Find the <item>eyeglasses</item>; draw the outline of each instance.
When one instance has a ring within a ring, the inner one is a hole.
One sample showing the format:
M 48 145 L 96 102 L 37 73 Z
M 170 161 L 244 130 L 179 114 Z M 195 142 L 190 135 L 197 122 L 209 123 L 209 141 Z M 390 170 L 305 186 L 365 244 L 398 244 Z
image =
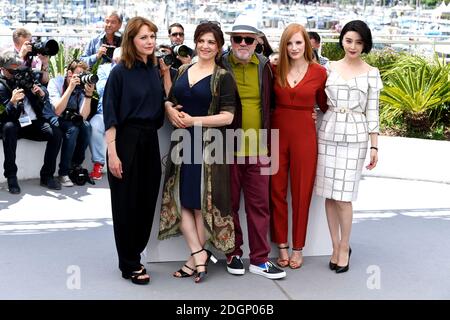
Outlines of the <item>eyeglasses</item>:
M 184 32 L 174 32 L 176 33 L 172 33 L 171 36 L 176 37 L 180 36 L 178 37 L 184 37 Z
M 246 45 L 250 45 L 253 44 L 256 39 L 252 37 L 233 36 L 232 36 L 231 39 L 232 37 L 233 42 L 237 44 L 241 44 L 242 40 L 244 40 Z

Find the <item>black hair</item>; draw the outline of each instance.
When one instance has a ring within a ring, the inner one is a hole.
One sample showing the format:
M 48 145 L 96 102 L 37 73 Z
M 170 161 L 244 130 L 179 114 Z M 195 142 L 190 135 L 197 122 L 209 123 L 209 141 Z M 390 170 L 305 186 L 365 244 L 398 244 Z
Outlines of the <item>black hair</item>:
M 317 63 L 320 63 L 320 59 L 318 51 L 318 49 L 314 48 L 313 49 L 313 53 Z
M 313 31 L 309 31 L 308 34 L 308 35 L 310 39 L 314 39 L 317 43 L 320 43 L 321 42 L 321 38 L 319 34 L 317 32 Z
M 199 24 L 196 28 L 194 34 L 194 42 L 197 47 L 197 43 L 202 35 L 208 33 L 212 33 L 217 43 L 218 49 L 219 50 L 218 54 L 215 58 L 215 60 L 216 64 L 223 68 L 222 59 L 221 60 L 222 52 L 222 48 L 224 44 L 224 36 L 222 31 L 220 27 L 217 23 L 213 22 L 206 22 Z
M 368 27 L 366 23 L 360 20 L 355 20 L 348 22 L 343 28 L 340 34 L 339 39 L 339 44 L 342 49 L 343 47 L 342 43 L 344 35 L 348 32 L 353 31 L 358 33 L 362 39 L 363 43 L 363 48 L 362 53 L 368 53 L 371 51 L 373 43 L 372 40 L 372 36 L 370 28 Z
M 261 46 L 262 51 L 261 52 L 263 55 L 264 56 L 268 58 L 274 51 L 271 46 L 266 36 L 264 35 L 259 38 L 263 41 L 263 44 Z

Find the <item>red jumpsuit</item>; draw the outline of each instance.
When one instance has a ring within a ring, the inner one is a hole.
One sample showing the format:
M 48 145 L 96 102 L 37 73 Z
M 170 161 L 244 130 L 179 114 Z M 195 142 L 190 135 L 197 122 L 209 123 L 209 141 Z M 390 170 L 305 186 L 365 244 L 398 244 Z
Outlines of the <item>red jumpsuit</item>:
M 317 104 L 324 113 L 327 108 L 325 90 L 325 84 L 327 76 L 325 68 L 313 62 L 309 66 L 304 78 L 292 89 L 288 83 L 286 87 L 280 87 L 277 80 L 274 85 L 276 107 L 272 116 L 272 129 L 279 129 L 279 154 L 272 154 L 272 158 L 279 161 L 279 170 L 271 177 L 272 241 L 279 244 L 288 242 L 288 207 L 286 199 L 289 173 L 290 175 L 292 206 L 292 232 L 293 248 L 300 249 L 304 247 L 305 243 L 309 209 L 316 175 L 317 151 L 317 142 L 315 122 L 312 118 L 313 107 Z

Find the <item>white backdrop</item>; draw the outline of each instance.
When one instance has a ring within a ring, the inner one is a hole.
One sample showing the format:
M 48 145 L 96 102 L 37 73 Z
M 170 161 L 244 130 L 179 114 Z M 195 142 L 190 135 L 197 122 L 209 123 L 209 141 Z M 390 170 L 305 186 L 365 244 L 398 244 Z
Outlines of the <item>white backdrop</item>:
M 308 229 L 306 244 L 304 251 L 304 255 L 327 255 L 331 253 L 331 243 L 328 230 L 324 208 L 324 200 L 318 197 L 314 196 L 313 197 L 310 209 Z M 182 237 L 174 238 L 162 241 L 157 240 L 157 236 L 159 225 L 160 196 L 156 206 L 154 222 L 149 244 L 146 250 L 147 259 L 152 262 L 165 261 L 183 261 L 190 253 Z M 46 142 L 37 142 L 24 139 L 20 139 L 18 143 L 17 156 L 18 176 L 19 180 L 26 179 L 38 178 L 40 169 L 45 149 Z M 171 127 L 166 120 L 163 128 L 159 130 L 159 138 L 162 158 L 168 153 L 170 139 Z M 242 196 L 240 219 L 244 236 L 244 257 L 247 258 L 249 252 L 248 247 L 246 217 L 245 218 L 243 195 Z M 86 159 L 84 164 L 86 168 L 91 168 L 89 148 L 86 153 Z M 276 246 L 272 245 L 271 257 L 277 256 Z M 3 164 L 3 149 L 0 152 L 0 163 Z M 290 197 L 290 193 L 288 196 L 289 210 L 291 210 Z M 6 180 L 0 173 L 0 183 Z M 164 171 L 161 181 L 161 189 L 164 175 Z M 57 162 L 59 164 L 59 155 Z
M 323 255 L 327 255 L 331 254 L 331 242 L 327 225 L 323 198 L 313 196 L 310 210 L 306 244 L 303 252 L 305 256 Z M 160 241 L 157 238 L 159 223 L 159 213 L 161 197 L 159 198 L 156 209 L 152 232 L 147 250 L 147 259 L 152 262 L 165 261 L 183 261 L 189 256 L 190 252 L 182 236 Z M 163 128 L 159 130 L 159 137 L 162 158 L 168 153 L 170 139 L 171 127 L 166 120 Z M 244 258 L 248 258 L 249 249 L 248 248 L 247 227 L 244 206 L 243 194 L 241 195 L 240 218 L 241 225 L 244 235 L 244 244 L 243 248 L 244 254 Z M 276 257 L 278 253 L 276 245 L 272 245 L 271 257 Z M 291 200 L 290 193 L 288 196 L 289 210 L 291 210 Z M 219 254 L 218 258 L 225 258 Z M 290 219 L 289 217 L 289 222 L 291 227 Z

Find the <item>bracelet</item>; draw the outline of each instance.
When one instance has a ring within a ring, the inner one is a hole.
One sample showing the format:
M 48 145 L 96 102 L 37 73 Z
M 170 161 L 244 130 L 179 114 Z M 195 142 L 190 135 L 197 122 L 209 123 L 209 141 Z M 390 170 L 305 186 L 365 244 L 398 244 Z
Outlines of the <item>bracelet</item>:
M 92 98 L 94 96 L 90 95 L 92 96 L 85 95 L 85 98 Z
M 372 147 L 374 146 L 370 147 L 370 149 L 374 149 L 374 150 L 378 151 L 378 147 Z

